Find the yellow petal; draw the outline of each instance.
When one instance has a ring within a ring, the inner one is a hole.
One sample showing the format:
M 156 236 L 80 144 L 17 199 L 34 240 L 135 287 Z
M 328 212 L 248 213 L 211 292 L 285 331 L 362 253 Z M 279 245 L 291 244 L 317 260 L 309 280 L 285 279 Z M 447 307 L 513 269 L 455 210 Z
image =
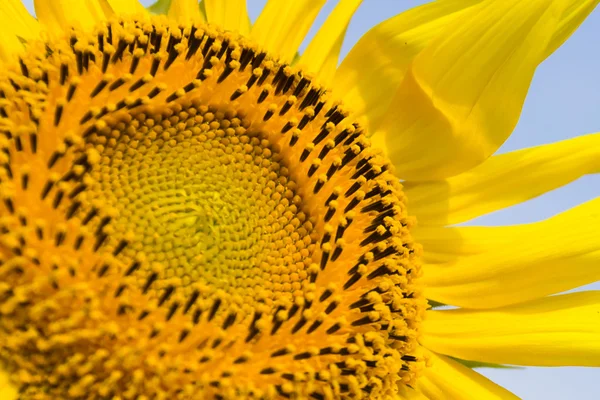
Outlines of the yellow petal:
M 246 0 L 205 0 L 205 5 L 206 15 L 208 22 L 219 26 L 227 30 L 236 31 L 245 35 L 250 32 L 250 20 L 247 11 Z
M 430 365 L 423 370 L 423 375 L 417 380 L 416 389 L 424 394 L 428 399 L 433 400 L 461 399 L 462 400 L 501 400 L 518 399 L 518 397 L 474 371 L 447 357 L 441 355 L 437 355 L 430 352 Z
M 116 14 L 121 15 L 125 14 L 134 15 L 146 15 L 149 13 L 144 6 L 137 0 L 108 0 L 108 2 Z
M 199 4 L 197 0 L 171 0 L 168 13 L 168 17 L 173 19 L 181 23 L 198 22 L 206 21 L 204 15 L 201 13 Z
M 325 0 L 296 0 L 292 1 L 280 0 L 269 0 L 251 30 L 251 37 L 266 51 L 277 56 L 284 62 L 290 63 L 293 59 L 301 43 L 321 8 L 325 4 Z
M 12 30 L 6 30 L 2 29 L 0 32 L 0 65 L 5 62 L 9 62 L 15 59 L 15 56 L 25 50 L 23 44 L 18 37 Z M 0 24 L 6 27 L 8 19 L 4 15 L 0 14 Z
M 39 24 L 35 19 L 28 11 L 20 0 L 2 0 L 0 3 L 0 15 L 6 19 L 2 26 L 2 31 L 5 32 L 9 31 L 25 39 L 34 39 L 38 37 L 40 32 Z
M 600 197 L 548 220 L 536 223 L 515 226 L 491 227 L 429 228 L 415 230 L 414 238 L 424 246 L 425 262 L 422 281 L 425 296 L 435 301 L 468 308 L 494 308 L 527 301 L 568 290 L 600 280 Z
M 64 31 L 70 27 L 74 26 L 82 28 L 86 30 L 92 30 L 99 22 L 104 21 L 112 14 L 112 9 L 106 0 L 89 0 L 85 1 L 75 0 L 64 0 L 60 1 L 52 0 L 34 0 L 35 11 L 39 21 L 51 35 L 62 35 Z
M 461 309 L 438 311 L 428 311 L 422 326 L 422 335 L 420 342 L 430 350 L 463 359 L 504 364 L 540 366 L 600 366 L 600 291 L 589 291 L 549 297 L 523 304 L 486 311 L 477 311 Z
M 157 1 L 148 7 L 148 9 L 151 13 L 156 14 L 167 14 L 170 7 L 171 0 L 157 0 Z
M 420 391 L 412 388 L 401 383 L 398 387 L 398 392 L 394 399 L 397 400 L 430 400 Z
M 18 400 L 18 392 L 16 388 L 10 383 L 8 374 L 3 371 L 2 365 L 0 365 L 0 399 L 5 400 Z
M 535 70 L 547 55 L 546 51 L 551 40 L 560 27 L 561 18 L 567 6 L 576 0 L 542 0 L 538 1 L 504 0 L 483 2 L 466 10 L 459 20 L 453 22 L 414 59 L 383 120 L 375 129 L 373 142 L 386 150 L 401 177 L 412 180 L 424 180 L 441 179 L 458 174 L 479 164 L 495 152 L 511 133 L 519 118 L 522 106 Z
M 482 215 L 520 203 L 562 186 L 584 175 L 600 172 L 600 132 L 546 145 L 516 151 L 492 157 L 472 170 L 445 180 L 428 182 L 404 182 L 405 191 L 410 202 L 410 212 L 418 217 L 419 225 L 439 225 L 460 223 Z
M 30 15 L 25 7 L 20 0 L 4 0 L 0 2 L 0 23 L 3 27 L 0 31 L 0 61 L 9 61 L 17 54 L 24 50 L 23 42 L 20 38 L 27 40 L 31 40 L 39 37 L 40 30 L 38 22 Z
M 348 26 L 352 17 L 363 0 L 341 0 L 329 16 L 310 43 L 297 64 L 304 70 L 318 75 L 321 80 L 328 83 L 333 79 L 339 60 L 339 55 Z
M 546 50 L 546 57 L 551 54 L 559 47 L 563 44 L 600 2 L 600 0 L 580 0 L 578 1 L 571 1 L 568 7 L 563 14 L 557 30 L 556 31 Z
M 465 9 L 482 0 L 448 0 L 429 3 L 406 11 L 377 25 L 364 35 L 361 38 L 344 59 L 334 75 L 333 93 L 352 109 L 357 116 L 365 116 L 369 131 L 387 110 L 394 94 L 398 89 L 413 58 L 427 46 L 449 23 L 462 15 Z

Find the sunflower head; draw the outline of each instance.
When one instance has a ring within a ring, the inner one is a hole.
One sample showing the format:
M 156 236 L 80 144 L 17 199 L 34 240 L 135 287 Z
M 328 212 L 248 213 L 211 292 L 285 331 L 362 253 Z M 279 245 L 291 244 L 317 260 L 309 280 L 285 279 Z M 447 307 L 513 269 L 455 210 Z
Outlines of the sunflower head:
M 118 395 L 174 398 L 310 396 L 324 399 L 345 395 L 364 397 L 394 392 L 399 382 L 412 382 L 418 369 L 417 328 L 425 303 L 414 281 L 419 274 L 418 249 L 411 239 L 402 191 L 388 161 L 372 146 L 363 129 L 309 74 L 276 59 L 246 38 L 203 23 L 178 24 L 159 16 L 142 20 L 122 18 L 97 25 L 89 32 L 75 28 L 54 39 L 29 43 L 27 51 L 0 78 L 2 105 L 2 278 L 2 353 L 28 396 L 103 398 Z
M 523 201 L 597 168 L 598 135 L 562 144 L 488 158 L 512 131 L 536 66 L 566 39 L 599 0 L 484 0 L 462 1 L 440 0 L 392 18 L 367 33 L 337 68 L 342 39 L 360 0 L 341 0 L 304 53 L 296 51 L 325 0 L 269 1 L 258 20 L 250 24 L 243 0 L 160 0 L 148 11 L 135 0 L 35 1 L 38 24 L 17 0 L 0 1 L 0 23 L 8 27 L 0 46 L 0 398 L 4 399 L 218 399 L 379 399 L 514 398 L 511 394 L 472 371 L 472 365 L 597 365 L 600 355 L 589 338 L 598 336 L 597 292 L 545 297 L 600 278 L 587 257 L 598 253 L 585 229 L 565 228 L 571 219 L 560 217 L 529 226 L 497 229 L 447 226 Z M 579 221 L 598 214 L 588 205 L 568 215 Z M 544 180 L 540 165 L 560 176 Z M 449 310 L 430 310 L 428 304 L 456 306 Z M 584 154 L 568 163 L 561 158 L 565 154 Z M 532 176 L 512 176 L 525 166 Z

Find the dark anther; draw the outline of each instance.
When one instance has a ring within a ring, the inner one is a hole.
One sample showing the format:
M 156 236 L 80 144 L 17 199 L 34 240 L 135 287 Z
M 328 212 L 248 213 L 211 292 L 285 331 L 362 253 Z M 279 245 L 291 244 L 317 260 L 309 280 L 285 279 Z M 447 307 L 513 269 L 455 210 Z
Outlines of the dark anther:
M 343 250 L 343 248 L 339 246 L 337 246 L 334 250 L 332 254 L 332 258 L 331 258 L 334 262 L 338 259 L 341 254 Z
M 303 317 L 301 317 L 301 318 L 295 325 L 292 329 L 291 333 L 294 334 L 298 332 L 307 322 L 307 321 L 308 320 Z
M 99 250 L 106 240 L 108 236 L 107 234 L 102 234 L 98 236 L 95 243 L 93 247 L 93 251 L 95 252 Z
M 236 316 L 237 316 L 235 312 L 233 312 L 229 314 L 223 323 L 222 328 L 222 329 L 226 330 L 227 329 L 235 322 Z
M 268 110 L 265 114 L 263 118 L 263 121 L 268 121 L 274 114 L 274 112 L 270 110 Z
M 262 103 L 267 97 L 269 93 L 270 92 L 266 89 L 263 89 L 260 94 L 257 100 L 257 103 Z
M 369 316 L 365 316 L 365 317 L 359 319 L 352 322 L 351 325 L 354 326 L 360 326 L 372 323 L 372 322 Z
M 63 113 L 64 108 L 63 105 L 58 104 L 55 110 L 54 121 L 54 125 L 56 128 L 59 124 Z
M 318 320 L 314 322 L 313 323 L 307 330 L 307 333 L 310 334 L 314 332 L 323 322 L 322 320 Z
M 156 57 L 158 58 L 154 58 L 152 63 L 150 71 L 150 75 L 155 76 L 157 72 L 160 65 L 160 58 Z
M 68 77 L 68 65 L 66 64 L 61 64 L 60 69 L 60 78 L 59 78 L 61 86 L 65 84 Z
M 213 303 L 212 307 L 209 313 L 208 320 L 210 321 L 213 319 L 217 312 L 222 302 L 222 300 L 220 299 L 216 299 Z
M 148 277 L 144 286 L 142 290 L 143 293 L 146 294 L 150 288 L 153 283 L 157 280 L 158 276 L 158 274 L 154 272 Z
M 197 290 L 195 290 L 191 295 L 184 307 L 183 312 L 183 314 L 186 314 L 194 304 L 197 300 L 200 294 L 201 293 Z
M 302 130 L 310 121 L 310 117 L 309 116 L 305 114 L 302 118 L 298 125 L 298 129 Z
M 158 302 L 158 305 L 161 306 L 169 299 L 174 292 L 175 291 L 175 287 L 173 286 L 168 286 L 164 291 Z
M 357 273 L 355 273 L 346 282 L 343 287 L 344 291 L 348 289 L 358 281 L 362 276 L 361 274 Z
M 172 304 L 166 317 L 166 321 L 168 321 L 172 318 L 176 311 L 179 306 L 179 303 L 176 302 Z
M 142 78 L 141 78 L 133 84 L 129 89 L 129 92 L 133 92 L 137 90 L 143 86 L 145 84 L 146 84 L 145 80 Z
M 267 375 L 275 373 L 277 371 L 274 368 L 270 367 L 268 368 L 266 368 L 260 371 L 260 374 Z
M 305 87 L 310 84 L 310 81 L 309 80 L 305 78 L 301 78 L 300 82 L 298 84 L 294 90 L 293 95 L 297 97 L 298 96 L 299 96 Z
M 300 360 L 307 359 L 311 357 L 311 353 L 309 352 L 304 352 L 302 353 L 296 354 L 294 357 L 295 360 Z
M 271 353 L 270 357 L 276 357 L 283 356 L 289 354 L 289 351 L 285 348 L 283 348 Z
M 336 323 L 330 327 L 326 332 L 328 334 L 332 334 L 338 331 L 341 327 L 342 326 L 338 323 Z
M 310 150 L 306 149 L 304 149 L 300 157 L 300 161 L 303 162 L 307 159 L 310 154 Z
M 326 314 L 331 314 L 329 313 L 333 312 L 338 305 L 338 303 L 334 301 L 332 301 L 328 306 L 325 311 Z
M 361 183 L 357 181 L 358 182 L 354 182 L 350 188 L 345 192 L 345 197 L 348 197 L 352 195 L 362 187 Z
M 324 185 L 324 182 L 320 180 L 315 184 L 314 190 L 313 188 L 313 193 L 316 194 L 317 194 Z
M 91 93 L 90 96 L 92 98 L 96 97 L 108 84 L 108 81 L 104 79 L 102 79 L 96 86 Z
M 349 306 L 349 309 L 353 309 L 362 307 L 366 305 L 370 304 L 369 300 L 365 299 L 367 298 L 363 298 L 353 303 Z
M 328 261 L 329 257 L 329 253 L 325 252 L 323 252 L 321 258 L 320 265 L 320 269 L 323 270 L 324 270 Z

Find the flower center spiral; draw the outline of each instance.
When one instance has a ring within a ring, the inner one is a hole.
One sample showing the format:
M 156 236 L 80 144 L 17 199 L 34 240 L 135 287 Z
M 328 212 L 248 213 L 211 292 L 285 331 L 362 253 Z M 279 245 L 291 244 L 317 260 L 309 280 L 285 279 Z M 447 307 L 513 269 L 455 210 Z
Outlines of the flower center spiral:
M 181 106 L 163 107 L 157 112 L 141 112 L 128 122 L 105 127 L 105 134 L 92 134 L 87 142 L 99 151 L 100 162 L 91 172 L 94 184 L 85 190 L 91 198 L 103 199 L 106 205 L 118 210 L 111 221 L 116 230 L 111 237 L 124 237 L 131 230 L 134 238 L 123 251 L 124 256 L 133 257 L 141 253 L 146 255 L 146 263 L 136 275 L 142 287 L 156 264 L 163 271 L 151 288 L 156 295 L 169 286 L 188 296 L 193 293 L 193 284 L 200 282 L 207 285 L 203 292 L 221 289 L 229 296 L 238 295 L 248 304 L 261 295 L 268 293 L 267 301 L 284 296 L 292 301 L 292 291 L 302 289 L 301 282 L 307 278 L 306 269 L 311 263 L 311 224 L 300 208 L 302 201 L 294 192 L 296 185 L 285 166 L 285 162 L 266 139 L 261 139 L 259 134 L 246 131 L 248 126 L 233 109 L 221 111 L 200 105 Z
M 290 66 L 279 63 L 243 37 L 205 25 L 180 26 L 160 17 L 145 21 L 124 20 L 107 23 L 90 34 L 73 29 L 65 39 L 28 44 L 28 51 L 14 67 L 4 67 L 0 79 L 0 357 L 24 396 L 35 398 L 216 398 L 383 398 L 414 379 L 422 363 L 416 339 L 425 303 L 414 280 L 419 276 L 418 247 L 411 240 L 401 187 L 386 159 L 370 143 L 358 123 L 308 76 Z

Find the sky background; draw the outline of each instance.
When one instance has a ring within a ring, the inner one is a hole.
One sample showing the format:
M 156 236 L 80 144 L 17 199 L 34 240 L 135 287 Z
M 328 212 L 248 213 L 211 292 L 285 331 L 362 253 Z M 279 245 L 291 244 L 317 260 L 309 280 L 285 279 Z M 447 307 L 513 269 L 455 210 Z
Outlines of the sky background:
M 600 9 L 596 9 L 573 36 L 538 68 L 527 97 L 520 121 L 513 134 L 499 151 L 503 152 L 566 139 L 583 134 L 600 131 L 600 53 L 597 48 L 600 35 Z M 562 400 L 566 399 L 589 400 L 600 399 L 600 368 L 526 368 L 517 370 L 478 369 L 478 371 L 525 399 Z M 600 174 L 584 177 L 571 184 L 525 203 L 479 218 L 470 224 L 499 225 L 525 223 L 544 219 L 600 195 Z M 349 27 L 342 51 L 343 57 L 364 33 L 376 24 L 405 10 L 428 2 L 415 0 L 364 0 Z M 301 50 L 302 51 L 338 1 L 329 0 L 313 26 Z M 256 19 L 267 0 L 248 0 L 248 9 L 252 20 Z M 589 285 L 584 289 L 600 289 L 600 283 Z M 24 0 L 31 11 L 33 0 Z M 150 5 L 154 0 L 144 0 L 143 4 Z

